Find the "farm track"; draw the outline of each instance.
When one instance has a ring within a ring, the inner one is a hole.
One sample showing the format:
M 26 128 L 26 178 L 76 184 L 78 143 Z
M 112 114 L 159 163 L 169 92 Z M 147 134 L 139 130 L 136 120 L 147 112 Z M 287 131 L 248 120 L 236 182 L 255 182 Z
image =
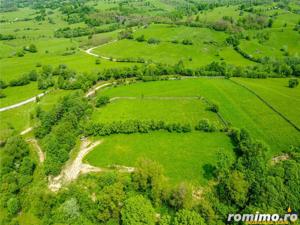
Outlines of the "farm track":
M 239 86 L 245 89 L 254 95 L 260 100 L 268 107 L 274 112 L 278 115 L 284 120 L 297 130 L 299 132 L 300 132 L 300 128 L 284 115 L 276 109 L 268 102 L 259 95 L 254 91 L 243 84 L 240 83 L 231 79 L 229 79 L 230 81 Z
M 13 105 L 8 106 L 1 108 L 0 107 L 0 112 L 6 111 L 12 109 L 17 108 L 26 104 L 33 102 L 35 102 L 37 99 L 38 98 L 42 97 L 48 93 L 49 92 L 44 92 L 46 93 L 42 93 L 38 95 L 23 101 Z

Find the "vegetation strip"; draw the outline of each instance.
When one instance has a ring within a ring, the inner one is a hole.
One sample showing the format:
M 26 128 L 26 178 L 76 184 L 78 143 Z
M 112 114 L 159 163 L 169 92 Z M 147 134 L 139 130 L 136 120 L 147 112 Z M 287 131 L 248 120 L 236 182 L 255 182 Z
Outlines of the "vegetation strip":
M 232 82 L 244 88 L 253 94 L 259 99 L 266 105 L 271 109 L 278 115 L 282 118 L 287 122 L 299 132 L 300 132 L 300 128 L 285 116 L 280 112 L 274 108 L 274 107 L 261 97 L 254 91 L 246 86 L 238 82 L 231 79 L 228 79 Z

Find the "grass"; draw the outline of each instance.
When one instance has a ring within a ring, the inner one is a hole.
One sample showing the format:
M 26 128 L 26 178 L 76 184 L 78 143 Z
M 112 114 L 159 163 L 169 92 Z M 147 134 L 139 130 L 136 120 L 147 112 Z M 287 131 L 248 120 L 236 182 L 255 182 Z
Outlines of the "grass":
M 121 40 L 95 49 L 94 52 L 103 56 L 115 58 L 144 58 L 145 60 L 169 64 L 173 64 L 178 63 L 179 60 L 183 60 L 184 64 L 189 67 L 198 67 L 202 65 L 206 65 L 213 61 L 220 61 L 224 60 L 236 65 L 252 65 L 253 62 L 243 58 L 240 54 L 236 53 L 233 49 L 225 45 L 225 40 L 228 35 L 224 33 L 211 30 L 207 28 L 196 28 L 181 26 L 173 26 L 161 24 L 157 25 L 151 25 L 147 28 L 137 30 L 134 34 L 134 38 L 144 35 L 146 40 L 153 38 L 159 39 L 161 42 L 158 44 L 149 44 L 146 42 L 138 42 L 134 40 Z M 180 43 L 185 39 L 188 39 L 192 41 L 194 45 L 184 45 Z M 171 42 L 176 39 L 179 43 L 177 45 Z M 121 52 L 120 49 L 127 49 Z
M 204 100 L 186 99 L 185 100 L 179 99 L 165 100 L 149 99 L 145 99 L 127 100 L 121 99 L 110 103 L 106 106 L 98 109 L 93 113 L 92 120 L 100 122 L 109 122 L 121 120 L 139 119 L 140 120 L 156 120 L 154 121 L 162 120 L 166 122 L 173 122 L 188 123 L 192 125 L 196 125 L 200 120 L 204 118 L 216 123 L 221 127 L 221 123 L 215 114 L 207 110 L 207 104 L 202 101 Z
M 299 115 L 300 109 L 300 87 L 292 88 L 288 88 L 288 82 L 289 78 L 279 78 L 260 79 L 232 78 L 236 81 L 246 86 L 257 93 L 260 96 L 273 106 L 273 107 L 284 115 L 299 127 L 300 127 L 300 119 Z
M 127 86 L 107 89 L 102 91 L 101 94 L 112 97 L 117 96 L 136 96 L 138 97 L 142 95 L 147 96 L 193 96 L 198 95 L 203 96 L 210 100 L 215 102 L 219 105 L 222 116 L 234 126 L 247 129 L 255 139 L 261 140 L 269 145 L 271 149 L 268 153 L 270 155 L 277 153 L 286 149 L 291 145 L 300 145 L 300 134 L 290 125 L 255 96 L 244 88 L 233 83 L 231 80 L 221 79 L 199 78 L 201 79 L 188 79 L 176 81 L 163 81 L 143 83 L 138 83 Z
M 51 92 L 45 96 L 41 98 L 40 102 L 36 103 L 29 103 L 20 107 L 6 111 L 0 113 L 0 140 L 6 139 L 8 137 L 12 135 L 12 133 L 19 133 L 24 130 L 34 125 L 34 121 L 32 119 L 32 115 L 34 115 L 36 105 L 40 105 L 43 110 L 48 110 L 63 96 L 71 92 L 70 91 L 60 90 L 56 90 Z
M 7 96 L 4 98 L 0 99 L 0 108 L 11 105 L 15 104 L 33 97 L 43 92 L 43 90 L 38 90 L 36 82 L 31 82 L 30 84 L 23 86 L 9 87 L 3 90 L 2 93 L 3 93 Z
M 203 184 L 207 182 L 207 177 L 212 175 L 206 170 L 216 163 L 217 157 L 217 152 L 221 151 L 230 156 L 232 156 L 232 146 L 228 137 L 223 133 L 211 133 L 195 132 L 183 134 L 179 134 L 163 132 L 156 132 L 148 134 L 116 135 L 105 138 L 103 143 L 95 148 L 93 151 L 86 156 L 85 161 L 95 166 L 104 167 L 114 164 L 128 166 L 136 166 L 136 161 L 140 158 L 146 158 L 157 161 L 165 168 L 165 174 L 169 177 L 172 182 L 178 182 L 186 180 Z

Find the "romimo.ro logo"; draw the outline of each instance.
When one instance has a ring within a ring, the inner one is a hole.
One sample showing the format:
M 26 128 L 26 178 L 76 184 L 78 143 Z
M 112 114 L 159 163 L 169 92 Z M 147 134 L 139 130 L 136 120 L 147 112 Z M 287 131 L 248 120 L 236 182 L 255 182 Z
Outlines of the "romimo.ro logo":
M 298 219 L 298 214 L 296 213 L 292 213 L 292 211 L 289 207 L 288 212 L 288 213 L 283 215 L 277 214 L 263 214 L 259 212 L 257 212 L 254 214 L 229 214 L 227 220 L 229 222 L 244 222 L 247 224 L 287 224 L 296 222 Z

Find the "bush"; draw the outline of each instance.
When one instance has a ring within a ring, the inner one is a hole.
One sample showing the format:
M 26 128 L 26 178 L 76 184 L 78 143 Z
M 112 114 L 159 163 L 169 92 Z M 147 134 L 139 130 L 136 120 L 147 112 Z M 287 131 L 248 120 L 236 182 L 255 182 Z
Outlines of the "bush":
M 144 35 L 142 35 L 138 37 L 135 39 L 139 42 L 144 42 L 145 40 L 145 39 Z
M 101 63 L 100 59 L 96 59 L 95 62 L 95 64 L 99 65 Z
M 148 41 L 148 44 L 159 44 L 160 42 L 160 40 L 154 38 L 150 38 Z
M 290 79 L 289 82 L 288 86 L 291 88 L 296 88 L 294 87 L 298 86 L 299 82 L 298 79 Z
M 96 107 L 100 107 L 105 105 L 109 103 L 109 101 L 110 101 L 108 96 L 99 96 L 96 101 Z
M 212 103 L 209 108 L 210 111 L 217 113 L 219 112 L 219 106 L 217 104 L 213 103 Z
M 21 207 L 19 200 L 17 198 L 13 197 L 14 198 L 10 198 L 7 203 L 7 208 L 8 212 L 10 215 L 14 215 L 18 213 L 20 211 Z
M 215 125 L 210 123 L 208 119 L 202 119 L 204 120 L 200 120 L 198 124 L 196 125 L 195 130 L 198 130 L 208 132 L 212 132 L 216 131 L 216 129 Z
M 185 45 L 193 45 L 193 42 L 190 40 L 186 39 L 182 41 L 182 44 Z
M 6 96 L 0 89 L 0 98 L 5 98 Z

